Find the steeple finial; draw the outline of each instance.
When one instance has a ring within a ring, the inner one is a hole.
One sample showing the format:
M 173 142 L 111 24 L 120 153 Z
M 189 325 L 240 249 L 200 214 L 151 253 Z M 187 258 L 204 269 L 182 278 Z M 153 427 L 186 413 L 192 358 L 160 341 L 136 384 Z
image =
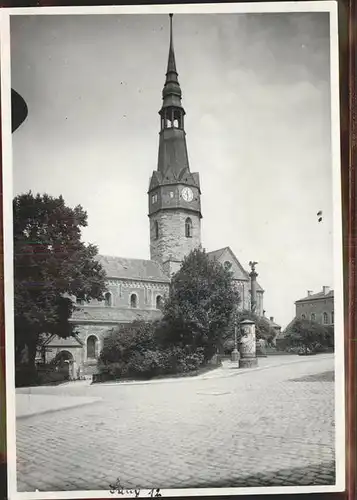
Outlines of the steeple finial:
M 177 80 L 177 74 L 175 56 L 174 52 L 173 39 L 173 23 L 172 25 L 173 14 L 169 14 L 170 22 L 170 38 L 169 53 L 167 71 L 167 75 L 166 73 L 167 78 L 166 81 L 171 81 L 171 79 L 176 77 L 176 82 Z M 175 76 L 171 74 L 172 73 L 176 74 L 175 75 Z

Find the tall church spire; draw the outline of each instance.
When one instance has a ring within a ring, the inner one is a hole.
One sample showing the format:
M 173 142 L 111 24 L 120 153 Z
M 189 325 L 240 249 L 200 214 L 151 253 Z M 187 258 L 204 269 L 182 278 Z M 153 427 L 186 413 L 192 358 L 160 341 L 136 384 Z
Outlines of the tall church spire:
M 168 60 L 167 68 L 165 85 L 162 92 L 163 96 L 163 108 L 173 106 L 181 107 L 181 99 L 182 95 L 180 86 L 178 80 L 178 75 L 176 67 L 176 63 L 174 50 L 173 39 L 173 30 L 172 21 L 174 15 L 170 14 L 170 40 Z
M 158 165 L 158 171 L 165 175 L 167 171 L 171 171 L 171 175 L 178 176 L 183 169 L 189 169 L 189 166 L 184 127 L 184 121 L 185 111 L 181 103 L 182 93 L 178 79 L 173 40 L 173 17 L 170 13 L 170 39 L 166 78 L 162 94 L 163 101 L 161 109 L 159 113 L 161 117 L 161 122 Z
M 157 168 L 151 176 L 148 193 L 149 199 L 150 241 L 150 249 L 151 259 L 161 263 L 169 276 L 179 268 L 185 256 L 193 249 L 200 245 L 200 224 L 201 216 L 200 197 L 201 193 L 198 173 L 190 172 L 184 125 L 185 111 L 181 102 L 182 94 L 178 78 L 175 56 L 173 38 L 172 13 L 170 19 L 169 49 L 165 82 L 162 92 L 162 105 L 159 112 L 160 118 L 160 127 L 158 161 Z

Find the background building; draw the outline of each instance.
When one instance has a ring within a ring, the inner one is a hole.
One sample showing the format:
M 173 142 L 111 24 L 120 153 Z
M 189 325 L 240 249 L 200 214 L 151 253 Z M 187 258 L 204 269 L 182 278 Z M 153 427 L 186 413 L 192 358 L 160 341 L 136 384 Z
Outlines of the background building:
M 326 326 L 334 326 L 334 291 L 327 286 L 323 286 L 322 291 L 315 293 L 308 291 L 307 296 L 295 302 L 296 310 L 296 318 L 310 320 Z

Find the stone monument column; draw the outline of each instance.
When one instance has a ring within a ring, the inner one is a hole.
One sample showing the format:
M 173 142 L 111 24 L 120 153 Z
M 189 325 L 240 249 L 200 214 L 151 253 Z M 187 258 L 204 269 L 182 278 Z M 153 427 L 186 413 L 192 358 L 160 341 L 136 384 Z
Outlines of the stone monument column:
M 249 274 L 251 281 L 251 312 L 256 315 L 257 301 L 257 277 L 258 275 L 255 269 L 257 262 L 251 262 L 253 261 L 249 262 L 249 266 L 251 267 L 251 273 Z
M 256 355 L 256 340 L 255 325 L 254 321 L 247 319 L 240 323 L 241 331 L 240 347 L 240 351 L 239 368 L 247 368 L 256 367 L 258 363 Z

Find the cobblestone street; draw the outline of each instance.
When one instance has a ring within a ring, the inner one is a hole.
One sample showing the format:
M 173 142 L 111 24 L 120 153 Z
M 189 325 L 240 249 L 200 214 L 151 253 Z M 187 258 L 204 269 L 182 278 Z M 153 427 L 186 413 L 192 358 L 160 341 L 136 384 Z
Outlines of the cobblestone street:
M 31 389 L 32 393 L 46 397 L 74 398 L 80 403 L 81 397 L 94 400 L 81 406 L 64 408 L 58 411 L 18 418 L 17 426 L 18 491 L 105 490 L 119 478 L 123 486 L 162 489 L 208 487 L 329 485 L 334 483 L 334 386 L 333 381 L 334 355 L 319 355 L 309 357 L 283 356 L 273 361 L 258 361 L 266 368 L 244 371 L 230 368 L 219 369 L 205 377 L 177 379 L 173 381 L 162 380 L 148 383 L 92 385 L 75 383 L 62 386 Z

